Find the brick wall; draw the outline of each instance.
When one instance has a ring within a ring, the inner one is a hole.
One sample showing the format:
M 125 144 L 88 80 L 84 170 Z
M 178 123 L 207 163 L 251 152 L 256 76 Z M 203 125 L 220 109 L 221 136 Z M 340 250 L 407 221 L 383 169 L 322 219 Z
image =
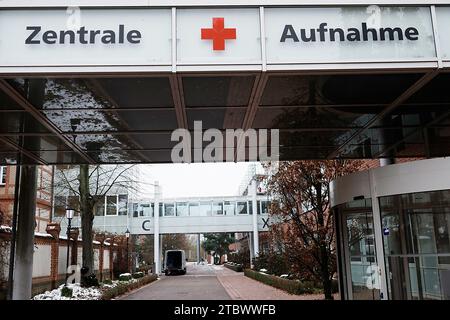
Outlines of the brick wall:
M 49 234 L 35 233 L 35 247 L 33 259 L 33 275 L 32 294 L 34 295 L 49 290 L 53 289 L 64 283 L 65 279 L 65 275 L 67 247 L 68 242 L 65 238 L 55 239 Z M 103 266 L 97 264 L 98 268 L 94 271 L 99 279 L 105 280 L 112 278 L 112 271 L 110 267 L 112 255 L 110 253 L 111 247 L 113 252 L 124 249 L 114 244 L 112 245 L 108 243 L 102 244 L 94 240 L 94 250 L 100 253 L 103 251 L 103 257 L 107 257 L 108 261 L 103 260 Z M 76 243 L 77 251 L 81 251 L 81 240 L 76 241 L 72 240 L 70 242 L 69 264 L 76 264 L 81 266 L 81 262 L 77 255 L 70 254 Z M 0 231 L 0 242 L 5 242 L 9 244 L 11 236 L 10 232 Z M 0 300 L 5 296 L 6 290 L 6 283 L 0 283 Z M 6 270 L 7 277 L 7 265 L 5 266 L 0 266 L 0 269 Z M 100 270 L 102 270 L 102 274 L 100 276 Z

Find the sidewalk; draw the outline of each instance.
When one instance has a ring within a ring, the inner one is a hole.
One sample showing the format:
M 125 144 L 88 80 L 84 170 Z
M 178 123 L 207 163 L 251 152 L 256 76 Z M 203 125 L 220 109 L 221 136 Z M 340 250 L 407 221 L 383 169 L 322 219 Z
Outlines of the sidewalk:
M 323 300 L 324 298 L 323 294 L 292 295 L 286 292 L 264 284 L 260 282 L 244 276 L 243 272 L 236 272 L 221 266 L 212 266 L 216 274 L 219 281 L 233 300 Z

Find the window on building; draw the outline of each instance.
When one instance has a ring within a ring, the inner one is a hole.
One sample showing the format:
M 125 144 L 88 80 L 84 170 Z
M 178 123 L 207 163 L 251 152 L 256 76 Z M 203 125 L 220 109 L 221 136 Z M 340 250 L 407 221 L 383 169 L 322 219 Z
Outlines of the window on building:
M 55 196 L 54 201 L 54 216 L 57 217 L 63 217 L 65 216 L 66 202 L 66 196 Z
M 188 206 L 187 202 L 177 202 L 176 205 L 176 215 L 179 216 L 188 216 L 189 212 L 188 211 Z
M 248 211 L 251 216 L 253 214 L 253 210 L 252 201 L 248 201 Z
M 121 215 L 127 215 L 128 209 L 127 211 L 128 201 L 128 196 L 125 194 L 121 194 L 123 195 L 118 195 L 118 214 Z
M 237 213 L 241 215 L 242 214 L 248 214 L 247 207 L 247 202 L 243 202 L 239 201 L 237 203 Z
M 149 203 L 143 203 L 145 204 L 140 204 L 140 207 L 139 216 L 149 217 L 152 216 L 153 212 L 153 209 L 151 204 Z
M 106 215 L 110 216 L 118 214 L 117 195 L 107 195 L 106 198 Z
M 262 214 L 265 215 L 269 214 L 270 202 L 266 200 L 262 200 L 264 201 L 260 201 L 260 205 L 258 205 L 258 214 Z
M 213 215 L 223 215 L 224 211 L 223 210 L 223 202 L 213 202 L 213 207 L 212 209 Z
M 4 185 L 6 184 L 6 180 L 7 168 L 6 166 L 0 166 L 0 185 Z
M 212 203 L 208 201 L 209 202 L 200 202 L 199 215 L 202 216 L 209 216 L 211 215 Z
M 139 204 L 137 203 L 133 203 L 132 205 L 133 217 L 138 217 L 139 215 Z
M 229 201 L 224 201 L 224 211 L 225 215 L 230 216 L 235 215 L 235 202 Z
M 165 203 L 164 206 L 164 216 L 174 216 L 175 214 L 175 204 L 173 203 Z
M 47 209 L 39 209 L 39 217 L 42 219 L 50 219 L 50 211 Z
M 189 203 L 189 215 L 192 216 L 199 216 L 199 204 L 197 203 Z
M 105 214 L 105 199 L 106 198 L 102 197 L 95 203 L 94 208 L 94 212 L 95 216 L 104 216 Z

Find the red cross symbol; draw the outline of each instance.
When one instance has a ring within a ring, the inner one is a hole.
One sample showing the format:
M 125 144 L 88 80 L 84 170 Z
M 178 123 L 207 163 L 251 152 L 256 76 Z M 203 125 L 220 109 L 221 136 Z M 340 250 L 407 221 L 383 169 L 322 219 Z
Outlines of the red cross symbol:
M 213 28 L 208 29 L 202 28 L 201 31 L 201 40 L 213 40 L 213 50 L 225 50 L 225 40 L 236 39 L 236 28 L 224 28 L 224 18 L 213 18 Z

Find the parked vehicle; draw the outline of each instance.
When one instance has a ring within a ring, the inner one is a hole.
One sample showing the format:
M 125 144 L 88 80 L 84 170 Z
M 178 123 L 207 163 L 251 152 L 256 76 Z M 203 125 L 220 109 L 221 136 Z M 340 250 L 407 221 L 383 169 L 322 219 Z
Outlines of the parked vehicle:
M 165 252 L 165 256 L 164 263 L 165 269 L 164 271 L 166 276 L 170 274 L 186 274 L 186 258 L 185 251 L 183 250 L 168 250 Z

